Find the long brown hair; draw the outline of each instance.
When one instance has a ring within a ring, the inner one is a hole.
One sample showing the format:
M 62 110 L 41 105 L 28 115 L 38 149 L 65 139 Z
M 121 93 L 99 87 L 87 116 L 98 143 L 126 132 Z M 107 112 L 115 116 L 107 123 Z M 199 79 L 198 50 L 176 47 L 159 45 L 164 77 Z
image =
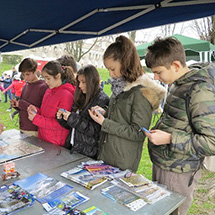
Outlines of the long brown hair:
M 99 74 L 95 66 L 91 65 L 87 65 L 83 67 L 78 71 L 76 79 L 76 88 L 74 98 L 73 110 L 75 111 L 79 109 L 80 110 L 81 110 L 86 107 L 89 102 L 95 97 L 100 90 L 100 79 Z M 86 94 L 85 94 L 80 90 L 79 85 L 78 77 L 79 75 L 83 75 L 85 77 L 86 81 Z
M 103 56 L 103 60 L 107 59 L 108 58 L 112 58 L 116 61 L 119 61 L 121 65 L 121 74 L 125 81 L 129 82 L 133 82 L 140 76 L 144 74 L 144 71 L 141 65 L 139 56 L 135 47 L 132 41 L 124 36 L 120 36 L 116 38 L 115 42 L 109 45 L 105 52 Z

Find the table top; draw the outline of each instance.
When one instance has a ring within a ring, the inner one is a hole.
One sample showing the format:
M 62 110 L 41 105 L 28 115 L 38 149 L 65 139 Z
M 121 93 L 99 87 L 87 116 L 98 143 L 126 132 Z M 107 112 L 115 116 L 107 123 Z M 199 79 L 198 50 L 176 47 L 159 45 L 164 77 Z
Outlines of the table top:
M 79 191 L 84 195 L 90 198 L 90 200 L 76 208 L 82 210 L 89 207 L 94 205 L 110 215 L 121 215 L 119 214 L 128 215 L 166 215 L 171 213 L 177 208 L 185 201 L 185 197 L 177 193 L 171 192 L 171 195 L 151 205 L 148 204 L 141 208 L 135 212 L 116 202 L 108 198 L 101 193 L 101 189 L 108 186 L 109 181 L 93 190 L 90 190 L 63 177 L 60 174 L 79 165 L 82 161 L 86 161 L 90 159 L 89 158 L 79 154 L 70 154 L 70 151 L 62 147 L 57 146 L 46 142 L 34 137 L 26 137 L 17 130 L 14 129 L 3 132 L 0 138 L 11 138 L 16 135 L 18 135 L 26 141 L 30 143 L 38 146 L 43 148 L 44 152 L 39 154 L 24 158 L 20 159 L 14 161 L 16 165 L 16 169 L 20 174 L 19 178 L 17 178 L 5 181 L 0 180 L 0 185 L 6 184 L 10 184 L 17 180 L 25 178 L 40 172 L 70 185 L 73 186 L 75 191 Z M 45 211 L 39 203 L 36 200 L 35 203 L 32 207 L 24 209 L 15 213 L 15 214 L 20 215 L 40 215 L 45 213 Z M 0 168 L 0 172 L 3 173 L 3 168 L 1 164 Z

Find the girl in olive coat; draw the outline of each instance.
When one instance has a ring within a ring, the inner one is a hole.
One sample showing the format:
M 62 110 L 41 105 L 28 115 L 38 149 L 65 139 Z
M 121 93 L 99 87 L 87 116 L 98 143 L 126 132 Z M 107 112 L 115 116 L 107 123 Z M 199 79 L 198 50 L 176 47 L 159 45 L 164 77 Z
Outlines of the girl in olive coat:
M 160 85 L 155 83 L 149 76 L 144 73 L 135 47 L 131 40 L 123 36 L 119 36 L 114 43 L 111 44 L 106 50 L 103 57 L 105 66 L 109 71 L 110 76 L 112 77 L 111 82 L 112 95 L 110 99 L 109 107 L 106 110 L 98 106 L 94 107 L 95 111 L 89 111 L 92 118 L 93 119 L 102 126 L 99 147 L 99 154 L 98 158 L 111 165 L 121 168 L 122 170 L 129 169 L 136 173 L 138 165 L 141 158 L 143 142 L 144 142 L 145 136 L 144 132 L 140 132 L 142 127 L 149 128 L 153 110 L 157 109 L 161 100 L 165 95 L 165 89 Z

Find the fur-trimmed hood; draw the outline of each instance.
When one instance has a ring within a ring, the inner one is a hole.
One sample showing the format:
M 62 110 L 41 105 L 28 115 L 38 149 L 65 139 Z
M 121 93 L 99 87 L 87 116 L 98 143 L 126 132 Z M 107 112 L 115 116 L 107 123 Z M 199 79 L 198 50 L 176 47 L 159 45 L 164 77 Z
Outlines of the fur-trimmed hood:
M 152 106 L 153 111 L 157 109 L 162 99 L 164 99 L 166 94 L 166 89 L 161 85 L 157 83 L 153 80 L 151 78 L 148 74 L 143 74 L 145 75 L 141 76 L 135 81 L 126 85 L 123 91 L 128 91 L 132 88 L 140 85 L 144 87 L 142 88 L 141 89 L 142 95 L 147 99 Z

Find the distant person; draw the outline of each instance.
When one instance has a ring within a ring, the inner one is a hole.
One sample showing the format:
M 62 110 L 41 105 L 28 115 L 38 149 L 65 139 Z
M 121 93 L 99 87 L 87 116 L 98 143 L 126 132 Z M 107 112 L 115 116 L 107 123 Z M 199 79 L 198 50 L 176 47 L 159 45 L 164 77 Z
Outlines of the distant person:
M 2 83 L 3 81 L 3 88 L 6 89 L 12 84 L 12 80 L 10 76 L 11 75 L 9 75 L 6 73 L 4 73 L 4 76 L 1 80 Z M 5 97 L 5 99 L 4 103 L 7 103 L 8 99 L 8 96 L 10 101 L 12 98 L 11 90 L 8 90 L 8 91 L 4 93 Z
M 79 70 L 77 74 L 76 88 L 74 100 L 73 107 L 71 112 L 59 109 L 57 113 L 57 117 L 60 124 L 71 129 L 66 141 L 65 147 L 71 150 L 71 153 L 75 152 L 80 153 L 92 158 L 97 158 L 98 152 L 98 146 L 99 134 L 101 126 L 92 119 L 89 114 L 88 110 L 97 105 L 104 107 L 108 105 L 109 101 L 109 97 L 105 94 L 101 88 L 99 74 L 96 68 L 92 65 L 87 65 Z
M 4 130 L 4 126 L 1 122 L 0 125 L 0 135 Z
M 15 100 L 19 101 L 21 97 L 21 95 L 22 89 L 26 82 L 25 83 L 23 74 L 19 75 L 15 75 L 14 78 L 14 79 L 17 80 L 16 84 L 14 86 L 15 96 Z M 13 113 L 9 114 L 11 121 L 12 121 L 15 115 L 19 113 L 18 109 L 17 111 L 16 109 Z
M 141 130 L 142 127 L 149 128 L 152 116 L 152 111 L 158 107 L 161 99 L 165 96 L 165 91 L 162 86 L 157 84 L 146 75 L 141 66 L 139 57 L 137 53 L 136 48 L 131 40 L 123 36 L 119 36 L 106 50 L 103 57 L 105 67 L 109 70 L 109 74 L 113 79 L 111 82 L 111 87 L 112 93 L 108 108 L 102 108 L 98 106 L 92 107 L 94 108 L 88 112 L 94 121 L 101 125 L 101 131 L 99 147 L 99 154 L 98 159 L 103 161 L 108 164 L 121 168 L 122 170 L 129 169 L 136 173 L 142 153 L 143 141 L 144 143 L 145 135 Z
M 57 59 L 57 60 L 62 66 L 64 69 L 65 67 L 71 72 L 71 76 L 72 80 L 75 80 L 77 75 L 77 64 L 73 56 L 71 55 L 64 55 Z M 64 82 L 72 83 L 71 82 L 71 80 L 64 80 Z M 72 84 L 75 85 L 75 83 Z
M 19 126 L 21 131 L 32 135 L 37 136 L 38 127 L 32 123 L 32 121 L 28 119 L 27 107 L 32 103 L 35 107 L 40 108 L 42 101 L 44 95 L 48 87 L 46 83 L 42 80 L 39 80 L 37 74 L 37 61 L 31 58 L 26 58 L 20 63 L 19 68 L 19 70 L 22 74 L 23 75 L 26 82 L 27 83 L 23 86 L 21 96 L 19 101 L 15 100 L 15 99 L 11 101 L 11 105 L 19 111 Z
M 13 80 L 14 76 L 18 74 L 18 72 L 17 72 L 15 67 L 12 67 L 12 78 Z
M 149 133 L 145 133 L 149 139 L 148 147 L 150 156 L 153 163 L 153 172 L 152 179 L 158 183 L 166 185 L 169 190 L 179 193 L 186 197 L 185 202 L 175 211 L 171 214 L 178 215 L 186 215 L 192 202 L 194 191 L 201 175 L 201 165 L 205 156 L 215 155 L 215 88 L 214 84 L 201 81 L 201 83 L 195 85 L 194 89 L 192 90 L 189 107 L 192 123 L 197 133 L 194 133 L 189 122 L 186 110 L 186 94 L 191 85 L 197 81 L 202 80 L 210 80 L 210 76 L 207 70 L 202 69 L 198 70 L 194 69 L 190 70 L 186 65 L 185 51 L 180 41 L 175 38 L 170 37 L 163 39 L 156 39 L 154 43 L 148 47 L 146 58 L 146 66 L 151 69 L 154 74 L 154 78 L 166 84 L 171 84 L 164 108 L 163 114 L 155 127 Z
M 14 76 L 13 77 L 12 82 L 3 92 L 4 94 L 10 90 L 11 90 L 12 99 L 15 99 L 15 91 L 14 87 L 20 79 L 20 78 L 18 74 Z M 9 106 L 8 111 L 11 111 L 12 107 L 10 104 L 10 108 Z
M 38 138 L 54 144 L 56 145 L 63 146 L 65 145 L 65 140 L 69 133 L 69 130 L 61 126 L 58 122 L 56 118 L 56 114 L 59 108 L 67 110 L 71 110 L 74 98 L 75 86 L 70 83 L 63 84 L 64 80 L 71 80 L 72 84 L 75 81 L 70 79 L 72 75 L 68 69 L 66 68 L 63 69 L 61 65 L 58 61 L 50 61 L 43 67 L 42 72 L 43 77 L 49 88 L 46 92 L 43 99 L 41 107 L 39 108 L 31 104 L 28 108 L 28 116 L 29 118 L 35 126 L 38 126 Z

